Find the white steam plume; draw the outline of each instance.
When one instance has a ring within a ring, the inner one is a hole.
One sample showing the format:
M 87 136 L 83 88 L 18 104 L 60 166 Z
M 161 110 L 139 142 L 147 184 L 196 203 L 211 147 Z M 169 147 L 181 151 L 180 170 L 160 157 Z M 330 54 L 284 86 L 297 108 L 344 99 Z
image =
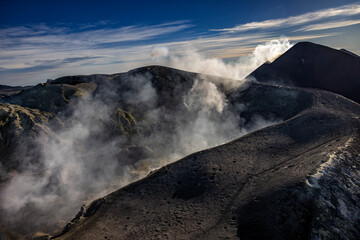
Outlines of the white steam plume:
M 165 65 L 171 67 L 188 71 L 229 78 L 241 80 L 266 61 L 272 61 L 293 46 L 286 37 L 276 40 L 272 40 L 257 46 L 254 50 L 252 54 L 240 57 L 236 61 L 230 62 L 225 62 L 223 59 L 207 57 L 193 49 L 189 48 L 185 49 L 183 55 L 172 55 L 165 47 L 161 47 L 162 51 L 167 53 L 161 58 L 154 59 L 161 65 Z M 153 52 L 160 52 L 159 48 L 155 48 Z
M 161 60 L 166 57 L 168 56 L 168 48 L 164 47 L 155 47 L 152 52 L 151 55 L 151 57 L 155 60 Z
M 211 110 L 212 108 L 216 109 L 221 114 L 226 103 L 225 96 L 223 93 L 218 90 L 215 84 L 209 81 L 202 79 L 195 79 L 193 86 L 190 90 L 187 95 L 184 96 L 184 103 L 186 107 L 190 110 L 207 111 Z

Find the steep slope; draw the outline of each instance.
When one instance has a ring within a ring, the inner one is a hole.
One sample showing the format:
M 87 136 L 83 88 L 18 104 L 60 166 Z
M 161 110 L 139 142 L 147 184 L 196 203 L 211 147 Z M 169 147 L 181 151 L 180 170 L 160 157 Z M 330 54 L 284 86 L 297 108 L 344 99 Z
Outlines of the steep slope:
M 18 142 L 5 140 L 7 145 L 3 148 L 7 153 L 0 156 L 1 172 L 4 179 L 0 189 L 1 214 L 0 225 L 12 239 L 28 239 L 35 231 L 50 232 L 64 225 L 80 205 L 112 191 L 128 183 L 145 176 L 152 170 L 199 150 L 218 145 L 277 121 L 291 117 L 307 105 L 301 106 L 303 102 L 300 98 L 309 102 L 309 96 L 297 95 L 296 91 L 284 89 L 267 90 L 265 85 L 255 84 L 249 89 L 245 83 L 240 89 L 244 93 L 231 95 L 233 90 L 240 82 L 233 80 L 187 72 L 159 66 L 148 66 L 125 73 L 112 75 L 71 76 L 50 81 L 4 99 L 6 108 L 2 115 L 6 121 L 3 125 L 4 136 L 13 130 L 10 126 L 15 125 L 20 133 Z M 44 134 L 38 125 L 43 126 L 50 134 Z M 267 100 L 266 105 L 261 105 L 260 97 Z M 13 113 L 12 109 L 17 109 L 19 113 Z M 48 116 L 43 122 L 41 116 Z
M 360 189 L 359 160 L 360 144 L 359 139 L 360 115 L 360 106 L 338 95 L 322 91 L 298 89 L 291 90 L 311 96 L 311 104 L 291 118 L 283 122 L 257 131 L 223 145 L 195 153 L 162 168 L 143 179 L 97 200 L 78 214 L 57 239 L 239 239 L 306 239 L 356 239 L 360 237 L 359 227 L 357 219 L 360 213 L 358 193 Z M 261 85 L 270 93 L 280 87 Z
M 9 103 L 19 105 L 25 107 L 31 108 L 53 113 L 57 113 L 65 109 L 71 98 L 75 98 L 73 100 L 85 97 L 92 93 L 96 89 L 96 85 L 91 82 L 89 83 L 80 83 L 76 85 L 72 85 L 63 83 L 59 84 L 39 84 L 33 87 L 23 90 L 17 94 L 13 94 L 5 97 L 0 101 L 2 102 Z
M 40 111 L 36 109 L 32 109 L 10 104 L 4 104 L 0 103 L 0 156 L 1 154 L 0 164 L 9 171 L 18 169 L 20 162 L 15 160 L 21 160 L 20 159 L 15 156 L 22 151 L 26 151 L 36 145 L 35 141 L 40 138 L 49 136 L 54 134 L 48 124 L 49 120 L 55 118 L 54 114 Z M 6 179 L 5 175 L 1 174 L 0 177 L 1 182 Z M 60 124 L 59 119 L 56 119 L 52 122 Z M 34 158 L 36 158 L 36 151 L 32 152 Z M 25 161 L 22 158 L 21 161 Z
M 260 82 L 272 82 L 285 85 L 303 87 L 323 89 L 340 94 L 355 101 L 360 102 L 360 57 L 345 50 L 337 50 L 324 46 L 308 42 L 300 42 L 291 48 L 277 59 L 271 63 L 265 63 L 249 75 L 256 78 Z

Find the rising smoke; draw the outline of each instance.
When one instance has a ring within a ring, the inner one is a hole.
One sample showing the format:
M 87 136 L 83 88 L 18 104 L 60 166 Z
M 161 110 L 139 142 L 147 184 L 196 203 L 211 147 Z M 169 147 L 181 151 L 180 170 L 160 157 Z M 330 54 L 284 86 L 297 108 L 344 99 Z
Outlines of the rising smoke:
M 243 86 L 246 82 L 243 78 L 263 62 L 271 60 L 289 48 L 291 44 L 285 39 L 268 42 L 255 48 L 252 55 L 247 57 L 247 64 L 242 58 L 232 64 L 213 58 L 207 58 L 196 52 L 187 52 L 182 56 L 170 56 L 167 48 L 156 48 L 151 55 L 158 61 L 175 68 L 233 79 L 220 82 L 224 79 L 198 74 L 194 79 L 189 79 L 189 86 L 169 80 L 175 90 L 182 95 L 176 96 L 169 95 L 154 84 L 154 76 L 148 73 L 128 75 L 124 77 L 103 82 L 98 88 L 96 93 L 70 105 L 66 111 L 58 115 L 64 126 L 52 129 L 54 135 L 36 140 L 40 151 L 40 164 L 27 168 L 19 174 L 13 177 L 9 183 L 1 189 L 1 212 L 10 224 L 22 224 L 24 233 L 31 232 L 33 228 L 43 231 L 51 231 L 54 226 L 63 226 L 62 220 L 68 220 L 82 204 L 94 199 L 147 175 L 152 170 L 179 159 L 193 152 L 219 145 L 257 129 L 271 124 L 280 119 L 269 119 L 264 116 L 254 116 L 254 122 L 245 124 L 239 115 L 247 106 L 240 104 L 235 105 L 228 102 L 227 97 L 229 90 Z

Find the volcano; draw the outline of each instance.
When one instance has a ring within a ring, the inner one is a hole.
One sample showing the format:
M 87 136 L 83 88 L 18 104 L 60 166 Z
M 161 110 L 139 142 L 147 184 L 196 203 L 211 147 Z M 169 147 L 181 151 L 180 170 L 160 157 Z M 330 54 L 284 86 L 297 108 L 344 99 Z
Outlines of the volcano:
M 273 62 L 264 64 L 252 73 L 247 80 L 236 80 L 198 74 L 160 66 L 150 66 L 132 70 L 126 73 L 63 77 L 2 97 L 0 106 L 1 156 L 1 194 L 2 214 L 1 224 L 9 238 L 64 239 L 360 239 L 359 217 L 360 213 L 360 139 L 359 70 L 359 57 L 344 50 L 337 50 L 311 43 L 298 43 Z M 25 182 L 35 183 L 27 185 L 32 191 L 23 190 L 23 195 L 13 194 Z M 18 196 L 26 196 L 27 202 L 17 201 Z M 131 181 L 123 183 L 130 176 Z

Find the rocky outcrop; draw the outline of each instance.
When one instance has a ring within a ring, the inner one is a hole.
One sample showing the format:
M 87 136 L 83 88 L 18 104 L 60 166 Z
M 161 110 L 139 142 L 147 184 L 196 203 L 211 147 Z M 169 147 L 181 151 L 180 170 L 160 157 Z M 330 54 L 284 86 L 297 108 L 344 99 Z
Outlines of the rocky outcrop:
M 96 90 L 96 84 L 92 82 L 89 83 L 81 83 L 76 85 L 62 84 L 39 84 L 31 88 L 24 90 L 17 94 L 12 95 L 5 98 L 1 101 L 4 102 L 19 105 L 25 107 L 53 113 L 57 113 L 65 109 L 71 98 L 75 101 L 77 98 L 82 98 L 86 97 Z
M 32 87 L 30 86 L 26 87 L 16 86 L 11 86 L 1 85 L 0 83 L 0 101 L 3 98 L 9 97 L 9 96 L 18 94 L 25 90 L 29 89 Z
M 54 134 L 48 124 L 49 120 L 54 118 L 54 114 L 49 113 L 16 105 L 8 104 L 0 104 L 0 148 L 1 158 L 0 164 L 4 166 L 9 170 L 15 170 L 19 164 L 19 162 L 14 160 L 19 159 L 14 155 L 21 154 L 21 150 L 26 151 L 36 146 L 35 141 L 41 138 L 45 138 Z M 62 124 L 57 118 L 53 123 Z M 33 154 L 36 154 L 36 151 L 32 151 Z M 1 176 L 2 179 L 7 177 Z

